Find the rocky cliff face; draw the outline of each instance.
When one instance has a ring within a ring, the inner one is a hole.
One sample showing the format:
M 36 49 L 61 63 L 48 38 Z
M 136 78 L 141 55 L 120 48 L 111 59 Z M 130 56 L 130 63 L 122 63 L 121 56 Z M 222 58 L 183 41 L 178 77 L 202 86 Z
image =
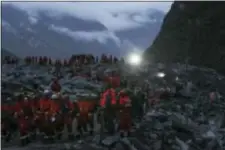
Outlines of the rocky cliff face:
M 198 65 L 213 68 L 221 72 L 225 73 L 225 41 L 224 43 L 225 35 L 225 2 L 174 2 L 170 10 L 164 19 L 162 27 L 160 32 L 150 48 L 147 49 L 146 53 L 147 59 L 158 62 L 159 61 L 167 63 L 174 62 L 184 62 L 188 60 L 190 64 Z

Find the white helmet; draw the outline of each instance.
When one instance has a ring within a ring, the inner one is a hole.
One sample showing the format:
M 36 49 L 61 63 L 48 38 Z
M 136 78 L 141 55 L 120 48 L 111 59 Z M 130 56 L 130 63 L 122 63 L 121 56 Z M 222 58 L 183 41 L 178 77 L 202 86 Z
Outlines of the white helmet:
M 44 94 L 49 94 L 50 92 L 47 88 L 45 91 L 44 89 Z
M 58 97 L 58 95 L 57 94 L 53 94 L 51 97 L 51 99 L 57 99 Z

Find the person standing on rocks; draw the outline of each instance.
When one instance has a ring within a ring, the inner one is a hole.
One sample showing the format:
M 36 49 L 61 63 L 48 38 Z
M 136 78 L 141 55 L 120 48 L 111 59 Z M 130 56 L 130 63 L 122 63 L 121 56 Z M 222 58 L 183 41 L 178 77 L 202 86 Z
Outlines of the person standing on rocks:
M 71 140 L 75 139 L 74 138 L 72 130 L 73 116 L 74 104 L 69 100 L 69 96 L 67 95 L 66 94 L 63 98 L 63 104 L 62 113 L 64 120 L 64 124 L 65 124 L 68 131 L 68 138 Z
M 131 101 L 128 95 L 123 91 L 120 92 L 119 105 L 120 110 L 119 113 L 119 130 L 122 137 L 126 135 L 125 134 L 129 135 L 130 133 L 131 128 L 132 124 L 131 107 Z
M 93 127 L 94 129 L 93 122 L 93 114 L 91 114 L 92 106 L 92 104 L 86 100 L 79 100 L 77 103 L 77 105 L 79 109 L 77 113 L 77 130 L 79 133 L 80 134 L 76 136 L 79 137 L 83 135 L 83 133 L 88 131 L 88 124 L 90 127 L 89 134 L 92 135 L 93 133 Z
M 51 127 L 50 124 L 50 116 L 49 116 L 51 108 L 51 105 L 50 92 L 47 90 L 44 91 L 44 96 L 40 99 L 39 104 L 39 110 L 41 111 L 37 112 L 39 114 L 41 122 L 43 123 L 41 124 L 40 125 L 40 129 L 43 135 L 44 135 L 44 140 L 43 138 L 44 142 L 46 142 L 54 136 L 51 134 L 54 134 L 54 130 L 53 128 L 53 132 Z
M 50 114 L 51 118 L 50 117 L 51 124 L 51 128 L 53 128 L 55 132 L 55 138 L 56 136 L 58 140 L 60 140 L 62 136 L 64 127 L 64 116 L 65 118 L 64 113 L 64 102 L 60 96 L 56 94 L 53 94 L 51 99 L 52 99 L 51 103 L 51 107 L 50 111 L 51 110 Z
M 17 121 L 13 116 L 14 112 L 15 112 L 14 107 L 15 106 L 8 104 L 10 103 L 5 103 L 1 105 L 1 128 L 2 138 L 3 138 L 5 142 L 9 142 L 12 138 L 12 133 L 16 131 L 17 131 L 18 127 L 16 120 Z
M 115 119 L 115 111 L 116 101 L 117 103 L 116 98 L 116 94 L 114 89 L 110 88 L 111 89 L 108 89 L 103 93 L 100 101 L 100 105 L 103 112 L 103 117 L 104 122 L 101 122 L 102 126 L 107 129 L 110 134 L 113 134 L 114 132 L 114 124 L 113 120 Z
M 19 128 L 20 136 L 20 142 L 22 146 L 24 146 L 28 144 L 29 142 L 29 135 L 28 137 L 29 131 L 29 124 L 28 119 L 32 119 L 27 116 L 29 116 L 31 107 L 30 108 L 29 103 L 27 99 L 28 98 L 24 98 L 24 99 L 23 101 L 23 97 L 21 94 L 18 98 L 18 101 L 15 106 L 15 115 L 14 115 L 17 120 Z M 32 110 L 31 111 L 32 113 Z
M 131 108 L 132 112 L 132 116 L 136 118 L 136 117 L 138 118 L 142 118 L 144 110 L 143 111 L 144 99 L 145 98 L 144 95 L 140 92 L 142 91 L 135 91 L 132 95 L 131 93 L 131 98 L 132 110 Z
M 60 92 L 61 90 L 61 85 L 60 85 L 58 80 L 56 77 L 54 80 L 53 78 L 53 83 L 51 85 L 51 90 L 56 93 Z

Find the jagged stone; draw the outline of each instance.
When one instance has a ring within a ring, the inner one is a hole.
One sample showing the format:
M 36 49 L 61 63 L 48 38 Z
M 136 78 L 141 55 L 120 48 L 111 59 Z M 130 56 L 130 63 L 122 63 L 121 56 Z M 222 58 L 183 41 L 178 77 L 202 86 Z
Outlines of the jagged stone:
M 224 49 L 225 45 L 222 40 L 225 35 L 224 33 L 225 23 L 223 19 L 224 9 L 225 3 L 211 1 L 205 2 L 196 1 L 188 2 L 182 1 L 184 2 L 174 2 L 170 10 L 164 19 L 162 27 L 160 32 L 151 46 L 147 50 L 144 55 L 148 60 L 159 62 L 164 62 L 168 64 L 174 62 L 188 63 L 201 66 L 206 66 L 215 69 L 220 72 L 225 73 L 224 67 L 225 65 L 225 53 Z M 184 7 L 179 7 L 182 5 Z

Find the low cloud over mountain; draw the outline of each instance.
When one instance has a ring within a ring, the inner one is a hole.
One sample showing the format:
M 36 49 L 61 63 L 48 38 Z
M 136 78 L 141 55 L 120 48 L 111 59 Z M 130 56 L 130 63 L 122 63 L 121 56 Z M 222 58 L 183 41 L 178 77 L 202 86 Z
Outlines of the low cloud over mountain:
M 128 50 L 124 49 L 124 47 L 132 47 L 123 45 L 130 42 L 133 48 L 145 49 L 152 42 L 159 31 L 165 12 L 167 12 L 171 3 L 148 2 L 144 3 L 103 2 L 99 3 L 85 2 L 60 2 L 56 3 L 48 2 L 8 2 L 3 4 L 2 9 L 2 25 L 3 29 L 2 36 L 2 44 L 3 46 L 21 56 L 34 54 L 35 55 L 48 55 L 56 57 L 62 57 L 62 53 L 66 57 L 74 53 L 94 53 L 98 55 L 102 53 L 111 53 L 115 55 L 124 55 Z M 156 7 L 162 10 L 155 10 L 156 5 L 162 7 Z

